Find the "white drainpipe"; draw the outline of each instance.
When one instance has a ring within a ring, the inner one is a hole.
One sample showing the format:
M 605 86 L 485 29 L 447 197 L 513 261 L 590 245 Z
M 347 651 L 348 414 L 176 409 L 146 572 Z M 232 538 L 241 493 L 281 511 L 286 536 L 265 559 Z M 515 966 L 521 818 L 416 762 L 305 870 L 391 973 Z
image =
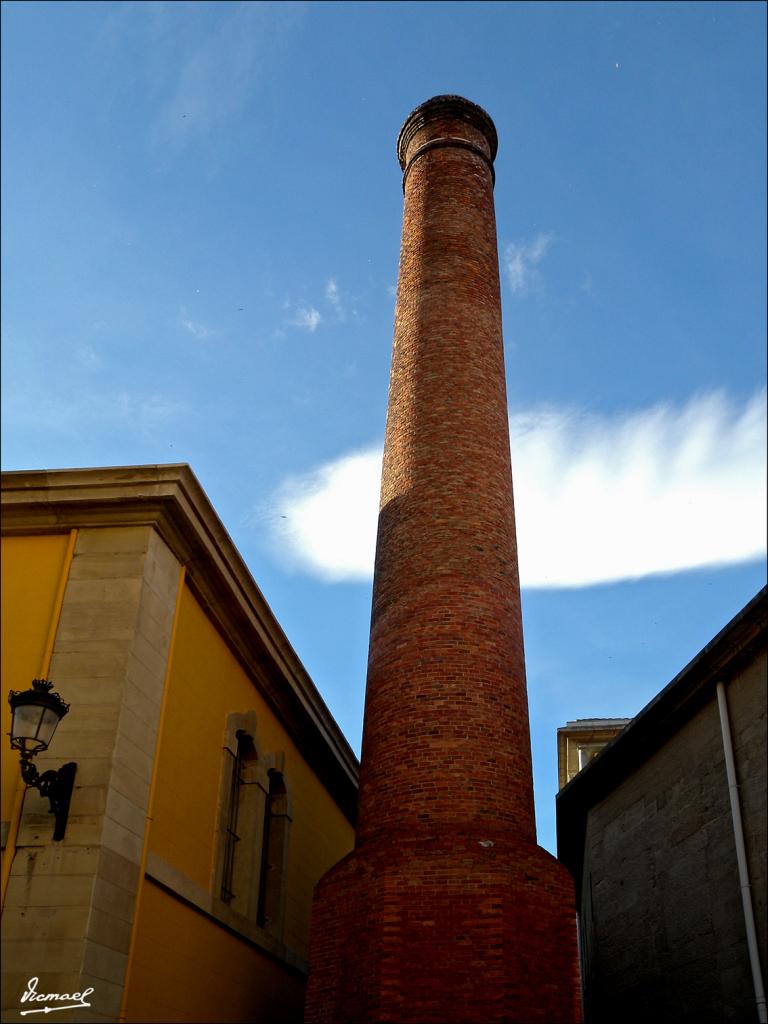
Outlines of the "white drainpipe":
M 723 682 L 718 682 L 716 688 L 729 791 L 733 827 L 748 949 L 753 981 L 758 1020 L 762 1024 L 768 1024 L 768 1016 L 753 912 L 749 874 L 745 845 L 729 719 L 725 688 Z

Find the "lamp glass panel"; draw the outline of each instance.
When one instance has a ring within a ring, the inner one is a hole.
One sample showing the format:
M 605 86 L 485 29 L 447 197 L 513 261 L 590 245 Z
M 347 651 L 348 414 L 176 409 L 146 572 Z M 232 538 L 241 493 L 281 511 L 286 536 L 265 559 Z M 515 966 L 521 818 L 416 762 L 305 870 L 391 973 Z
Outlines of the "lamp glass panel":
M 56 712 L 49 708 L 44 711 L 38 734 L 38 739 L 48 747 L 52 739 L 53 735 L 60 720 L 60 716 Z
M 44 713 L 51 713 L 39 705 L 27 704 L 16 707 L 13 714 L 12 739 L 36 739 Z

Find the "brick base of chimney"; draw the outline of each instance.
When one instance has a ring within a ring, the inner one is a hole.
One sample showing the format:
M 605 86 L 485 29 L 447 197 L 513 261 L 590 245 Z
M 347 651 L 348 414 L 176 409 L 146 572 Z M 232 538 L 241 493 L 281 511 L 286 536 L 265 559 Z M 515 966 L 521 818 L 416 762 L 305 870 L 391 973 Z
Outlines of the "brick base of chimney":
M 421 836 L 407 834 L 372 843 L 354 851 L 327 874 L 318 886 L 313 914 L 307 1024 L 384 1024 L 492 1024 L 573 1024 L 581 1020 L 572 879 L 565 868 L 541 848 L 505 834 L 458 832 L 449 828 Z

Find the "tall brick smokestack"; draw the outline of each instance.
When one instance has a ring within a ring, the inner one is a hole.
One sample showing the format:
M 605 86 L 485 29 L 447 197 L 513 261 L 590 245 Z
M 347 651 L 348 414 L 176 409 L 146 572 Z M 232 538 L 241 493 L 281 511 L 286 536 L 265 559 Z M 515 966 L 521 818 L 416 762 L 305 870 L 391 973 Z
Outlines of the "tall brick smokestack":
M 307 1021 L 337 1024 L 456 1022 L 574 1022 L 580 1019 L 573 885 L 565 868 L 535 844 L 530 748 L 508 431 L 493 190 L 497 138 L 493 122 L 482 109 L 458 96 L 439 96 L 419 106 L 404 123 L 396 146 L 404 177 L 404 217 L 375 572 L 356 849 L 318 885 L 313 915 Z

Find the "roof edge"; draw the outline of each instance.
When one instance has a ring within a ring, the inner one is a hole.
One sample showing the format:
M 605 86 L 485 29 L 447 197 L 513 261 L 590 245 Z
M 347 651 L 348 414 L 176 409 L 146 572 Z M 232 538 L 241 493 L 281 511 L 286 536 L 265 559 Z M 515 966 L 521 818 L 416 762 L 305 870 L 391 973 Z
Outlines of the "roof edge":
M 349 744 L 282 629 L 191 467 L 185 463 L 152 465 L 46 470 L 3 471 L 0 477 L 2 488 L 2 534 L 7 536 L 59 532 L 78 527 L 153 525 L 187 571 L 187 582 L 279 718 L 308 749 L 301 752 L 335 791 L 334 795 L 349 818 L 354 821 L 359 764 Z M 291 692 L 285 695 L 270 677 L 276 672 L 286 679 Z
M 768 622 L 768 587 L 763 587 L 669 683 L 556 795 L 558 857 L 571 870 L 579 890 L 583 852 L 583 840 L 588 810 L 629 774 L 634 767 L 663 745 L 679 723 L 701 707 L 718 680 L 726 681 L 764 649 Z

